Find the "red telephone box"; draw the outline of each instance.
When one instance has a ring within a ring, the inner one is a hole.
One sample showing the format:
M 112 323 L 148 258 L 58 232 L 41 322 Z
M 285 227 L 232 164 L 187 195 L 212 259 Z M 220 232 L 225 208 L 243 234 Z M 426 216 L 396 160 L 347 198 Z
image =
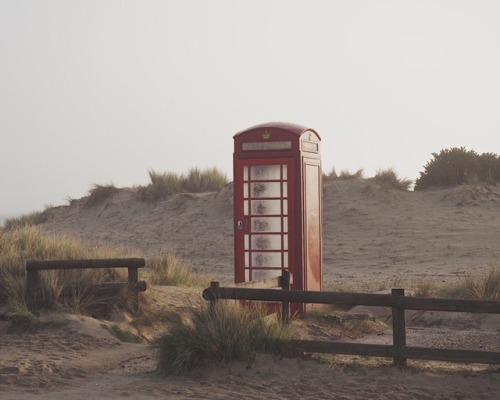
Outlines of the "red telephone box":
M 234 137 L 234 205 L 235 279 L 236 283 L 258 280 L 281 275 L 283 270 L 289 270 L 293 275 L 293 290 L 322 290 L 322 174 L 320 152 L 320 136 L 312 129 L 289 123 L 265 123 L 237 133 Z M 294 311 L 305 311 L 305 305 L 296 305 Z

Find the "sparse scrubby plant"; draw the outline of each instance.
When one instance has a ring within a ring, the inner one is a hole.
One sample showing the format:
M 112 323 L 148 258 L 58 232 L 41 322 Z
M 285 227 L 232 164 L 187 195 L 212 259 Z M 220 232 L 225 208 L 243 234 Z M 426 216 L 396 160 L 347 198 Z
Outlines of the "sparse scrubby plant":
M 387 189 L 405 190 L 409 190 L 413 182 L 412 180 L 399 178 L 398 174 L 396 172 L 393 168 L 389 168 L 385 170 L 379 170 L 374 177 L 373 180 L 379 184 L 383 187 Z
M 493 153 L 485 153 L 480 155 L 473 150 L 468 150 L 464 147 L 441 150 L 441 153 L 432 153 L 433 158 L 426 164 L 415 184 L 415 190 L 425 189 L 431 187 L 447 187 L 465 184 L 474 184 L 478 183 L 487 184 L 494 184 L 500 181 L 500 157 Z
M 89 196 L 87 198 L 85 202 L 85 207 L 89 208 L 102 203 L 106 200 L 113 196 L 113 195 L 120 190 L 111 184 L 109 185 L 102 185 L 94 184 L 92 188 L 89 192 Z
M 179 375 L 187 373 L 198 367 L 205 365 L 215 365 L 226 362 L 236 361 L 251 362 L 258 351 L 270 351 L 278 339 L 289 339 L 291 334 L 288 326 L 284 325 L 277 319 L 266 318 L 263 309 L 242 307 L 238 302 L 220 301 L 213 305 L 207 305 L 200 309 L 192 309 L 188 317 L 181 320 L 170 329 L 169 333 L 162 337 L 159 342 L 159 369 L 168 374 Z

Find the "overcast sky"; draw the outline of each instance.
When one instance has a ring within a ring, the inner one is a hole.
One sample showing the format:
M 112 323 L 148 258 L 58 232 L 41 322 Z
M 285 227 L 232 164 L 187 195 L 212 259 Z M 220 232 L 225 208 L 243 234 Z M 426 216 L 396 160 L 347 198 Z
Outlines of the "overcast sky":
M 123 187 L 148 184 L 148 170 L 186 172 L 192 167 L 219 167 L 232 180 L 233 135 L 238 131 L 262 122 L 277 121 L 295 122 L 316 129 L 322 138 L 323 170 L 364 169 L 366 176 L 372 176 L 380 169 L 394 167 L 402 177 L 416 179 L 433 152 L 460 145 L 481 152 L 500 152 L 500 1 L 418 0 L 228 1 L 24 0 L 0 0 L 0 216 L 43 210 L 44 206 L 67 204 L 67 198 L 82 198 L 94 184 L 112 184 Z

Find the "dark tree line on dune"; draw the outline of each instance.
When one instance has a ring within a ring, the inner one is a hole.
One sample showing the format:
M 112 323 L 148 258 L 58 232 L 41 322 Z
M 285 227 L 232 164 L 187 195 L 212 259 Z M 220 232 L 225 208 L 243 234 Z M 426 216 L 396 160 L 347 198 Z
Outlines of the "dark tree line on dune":
M 432 153 L 433 158 L 425 165 L 423 172 L 420 172 L 420 176 L 415 183 L 415 190 L 419 190 L 431 187 L 444 187 L 455 186 L 465 184 L 489 184 L 494 185 L 500 181 L 500 157 L 494 153 L 485 153 L 479 154 L 472 150 L 466 150 L 464 147 L 456 148 L 444 149 L 439 153 Z

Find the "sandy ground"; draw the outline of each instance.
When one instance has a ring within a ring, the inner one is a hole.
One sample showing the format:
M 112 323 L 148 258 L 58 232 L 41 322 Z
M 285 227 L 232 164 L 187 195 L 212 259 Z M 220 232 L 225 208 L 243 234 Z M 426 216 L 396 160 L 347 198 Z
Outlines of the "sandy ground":
M 111 324 L 128 325 L 125 318 L 114 321 L 99 321 L 86 317 L 60 316 L 60 323 L 36 333 L 8 332 L 8 323 L 0 320 L 0 399 L 119 399 L 123 398 L 146 399 L 159 397 L 177 399 L 295 399 L 496 399 L 500 390 L 500 371 L 498 366 L 462 365 L 432 362 L 409 362 L 409 367 L 401 369 L 392 366 L 390 360 L 349 357 L 278 358 L 262 355 L 251 366 L 238 363 L 229 366 L 199 370 L 187 378 L 162 377 L 156 370 L 156 348 L 147 342 L 136 344 L 120 342 L 110 331 Z M 487 271 L 491 263 L 497 264 L 500 253 L 500 187 L 466 186 L 452 189 L 417 192 L 387 191 L 368 180 L 326 182 L 324 192 L 324 269 L 326 285 L 359 283 L 398 278 L 418 279 L 425 277 L 445 282 L 471 272 L 478 274 Z M 43 229 L 51 233 L 74 235 L 93 242 L 126 247 L 145 257 L 161 249 L 174 250 L 195 268 L 212 274 L 222 281 L 232 281 L 232 189 L 230 185 L 219 192 L 201 195 L 178 195 L 156 204 L 140 203 L 135 198 L 135 189 L 123 189 L 105 203 L 89 209 L 83 207 L 85 199 L 73 201 L 71 205 L 46 210 Z M 495 316 L 413 312 L 407 314 L 408 344 L 500 351 L 500 319 Z M 200 293 L 176 288 L 161 288 L 152 294 L 158 303 L 176 310 L 201 302 Z M 391 333 L 383 325 L 388 319 L 387 310 L 372 308 L 356 308 L 355 313 L 369 313 L 377 317 L 378 329 L 353 337 L 342 336 L 342 340 L 376 343 L 391 343 Z M 337 323 L 320 315 L 300 322 L 301 336 L 322 339 L 339 339 Z M 154 337 L 159 332 L 151 332 L 147 337 Z

